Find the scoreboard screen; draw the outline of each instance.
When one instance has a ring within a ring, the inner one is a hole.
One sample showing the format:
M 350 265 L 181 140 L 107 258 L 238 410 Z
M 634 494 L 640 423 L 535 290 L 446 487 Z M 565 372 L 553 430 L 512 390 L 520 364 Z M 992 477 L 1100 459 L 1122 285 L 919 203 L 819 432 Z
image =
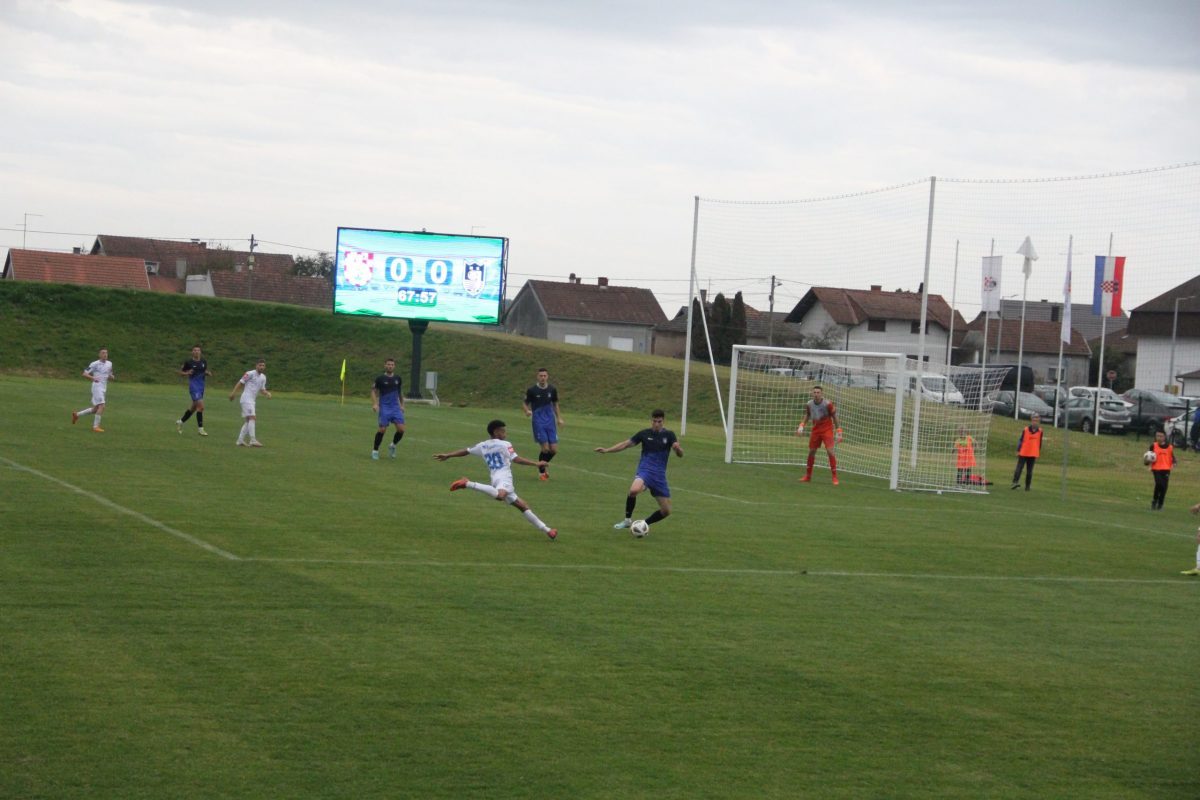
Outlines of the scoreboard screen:
M 333 302 L 333 313 L 367 316 L 483 324 L 495 324 L 499 322 L 505 286 L 508 238 L 338 227 Z

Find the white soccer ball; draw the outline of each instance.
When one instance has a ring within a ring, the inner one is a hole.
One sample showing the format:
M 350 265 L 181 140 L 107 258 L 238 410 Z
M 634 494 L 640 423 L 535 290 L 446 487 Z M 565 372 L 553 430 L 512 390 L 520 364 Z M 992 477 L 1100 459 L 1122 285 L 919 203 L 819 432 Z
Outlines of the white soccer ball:
M 645 537 L 649 531 L 649 524 L 644 520 L 634 520 L 630 527 L 631 532 L 634 537 L 639 538 Z
M 1154 463 L 1156 459 L 1156 454 L 1152 451 L 1146 451 L 1143 455 L 1143 463 L 1146 465 L 1150 465 Z

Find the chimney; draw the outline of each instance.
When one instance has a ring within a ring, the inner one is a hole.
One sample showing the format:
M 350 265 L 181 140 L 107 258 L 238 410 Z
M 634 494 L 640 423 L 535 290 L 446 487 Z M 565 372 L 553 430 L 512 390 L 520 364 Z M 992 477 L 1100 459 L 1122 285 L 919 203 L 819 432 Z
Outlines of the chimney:
M 72 253 L 76 255 L 81 255 L 82 253 L 82 248 L 78 246 L 76 246 L 72 248 Z
M 609 282 L 607 277 L 598 277 L 597 281 L 599 286 L 604 287 L 608 286 Z
M 707 290 L 702 288 L 699 291 L 702 308 L 707 308 Z
M 572 284 L 576 283 L 576 274 L 574 273 L 570 273 L 568 280 L 568 282 Z
M 881 292 L 882 290 L 882 286 L 880 285 L 871 285 L 869 289 L 873 292 Z

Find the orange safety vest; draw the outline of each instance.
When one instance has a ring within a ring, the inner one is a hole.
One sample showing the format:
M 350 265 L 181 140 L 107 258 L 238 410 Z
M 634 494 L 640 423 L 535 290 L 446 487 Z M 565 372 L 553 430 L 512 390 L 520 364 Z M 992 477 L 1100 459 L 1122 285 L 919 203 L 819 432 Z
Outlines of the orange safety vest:
M 1173 447 L 1170 443 L 1164 447 L 1160 447 L 1156 441 L 1151 445 L 1151 449 L 1154 453 L 1156 458 L 1151 467 L 1151 471 L 1171 471 L 1174 459 L 1173 452 Z
M 973 438 L 969 436 L 960 439 L 956 439 L 954 443 L 957 453 L 957 460 L 956 465 L 958 469 L 969 469 L 975 467 L 976 463 L 973 446 Z
M 1037 458 L 1040 456 L 1040 450 L 1042 439 L 1043 430 L 1039 427 L 1036 431 L 1032 430 L 1031 426 L 1027 426 L 1023 431 L 1018 452 L 1018 456 Z

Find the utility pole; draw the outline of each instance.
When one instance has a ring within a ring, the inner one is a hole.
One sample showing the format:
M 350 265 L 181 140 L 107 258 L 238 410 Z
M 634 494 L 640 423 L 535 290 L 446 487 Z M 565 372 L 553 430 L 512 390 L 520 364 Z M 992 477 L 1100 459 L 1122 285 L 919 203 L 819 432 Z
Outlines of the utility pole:
M 248 258 L 248 299 L 253 300 L 253 275 L 255 259 L 254 250 L 258 246 L 253 233 L 250 238 L 250 254 Z
M 774 316 L 775 288 L 777 284 L 776 276 L 772 274 L 771 279 L 769 299 L 768 334 L 768 346 L 773 346 L 773 326 Z
M 28 218 L 32 216 L 35 217 L 41 217 L 44 215 L 30 212 L 23 212 L 24 219 L 23 226 L 22 249 L 26 249 L 26 241 L 28 226 Z

